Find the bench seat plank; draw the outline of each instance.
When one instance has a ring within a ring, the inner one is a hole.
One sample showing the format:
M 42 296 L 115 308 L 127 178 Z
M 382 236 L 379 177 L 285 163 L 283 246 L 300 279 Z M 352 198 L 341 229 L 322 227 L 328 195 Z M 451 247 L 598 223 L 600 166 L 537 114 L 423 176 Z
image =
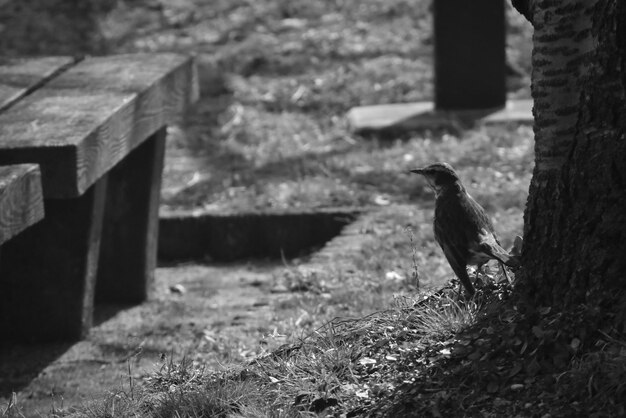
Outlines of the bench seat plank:
M 34 90 L 59 73 L 76 62 L 76 59 L 69 57 L 40 57 L 36 58 L 0 58 L 0 111 L 9 107 L 23 97 Z
M 79 196 L 142 142 L 162 127 L 177 120 L 189 104 L 197 99 L 197 77 L 192 59 L 178 54 L 165 53 L 161 54 L 137 54 L 87 58 L 24 98 L 0 115 L 0 164 L 35 162 L 41 165 L 44 195 L 48 198 L 65 198 Z
M 158 228 L 158 207 L 167 125 L 183 116 L 187 107 L 197 99 L 197 78 L 192 58 L 174 54 L 138 54 L 88 58 L 57 73 L 0 113 L 0 163 L 36 163 L 40 165 L 45 213 L 44 219 L 3 244 L 0 265 L 0 284 L 4 291 L 0 293 L 0 335 L 7 341 L 35 342 L 78 339 L 86 336 L 92 323 L 94 299 L 109 303 L 138 303 L 149 297 L 153 288 Z
M 42 219 L 44 215 L 44 206 L 40 173 L 38 166 L 30 164 L 11 166 L 0 166 L 0 245 L 30 226 Z

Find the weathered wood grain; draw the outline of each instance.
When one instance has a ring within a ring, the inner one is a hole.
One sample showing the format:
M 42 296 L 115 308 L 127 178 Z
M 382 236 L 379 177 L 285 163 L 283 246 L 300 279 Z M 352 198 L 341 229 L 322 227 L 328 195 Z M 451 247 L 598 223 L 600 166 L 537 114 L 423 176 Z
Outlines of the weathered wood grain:
M 61 198 L 78 196 L 140 144 L 159 129 L 180 117 L 190 103 L 197 98 L 197 77 L 193 59 L 176 54 L 134 54 L 87 58 L 24 98 L 0 115 L 0 164 L 24 162 L 37 162 L 41 167 L 45 197 Z
M 96 286 L 96 302 L 115 303 L 139 303 L 149 297 L 154 287 L 154 276 L 157 262 L 158 216 L 162 172 L 165 150 L 166 128 L 163 127 L 130 154 L 108 173 L 108 188 L 101 244 L 101 249 Z
M 46 215 L 44 219 L 3 244 L 0 265 L 0 341 L 43 342 L 48 341 L 75 340 L 85 337 L 92 323 L 94 297 L 102 224 L 108 177 L 105 175 L 100 179 L 81 196 L 73 199 L 45 199 Z
M 37 165 L 29 164 L 11 166 L 0 166 L 0 245 L 6 241 L 43 218 L 44 214 L 44 206 L 40 172 Z
M 38 58 L 0 58 L 0 111 L 9 107 L 23 97 L 36 89 L 52 78 L 79 60 L 71 57 L 40 57 Z

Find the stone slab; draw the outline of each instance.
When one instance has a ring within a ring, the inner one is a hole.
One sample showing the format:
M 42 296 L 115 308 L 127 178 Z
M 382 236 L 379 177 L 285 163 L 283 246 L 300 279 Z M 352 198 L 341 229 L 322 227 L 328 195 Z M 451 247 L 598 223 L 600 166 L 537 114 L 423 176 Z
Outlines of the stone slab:
M 510 123 L 533 124 L 532 106 L 534 102 L 530 99 L 525 100 L 509 100 L 504 108 L 477 110 L 446 111 L 435 109 L 434 102 L 420 102 L 376 105 L 355 107 L 349 110 L 347 117 L 351 131 L 358 134 L 391 131 L 407 131 L 444 128 L 458 128 L 459 125 L 464 126 L 478 124 L 503 124 Z

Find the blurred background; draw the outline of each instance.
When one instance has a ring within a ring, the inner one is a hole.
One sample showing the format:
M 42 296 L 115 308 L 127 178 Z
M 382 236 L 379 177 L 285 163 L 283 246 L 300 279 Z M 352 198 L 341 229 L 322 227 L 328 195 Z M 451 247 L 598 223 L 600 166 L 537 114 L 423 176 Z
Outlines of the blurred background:
M 477 187 L 473 194 L 499 197 L 482 201 L 502 209 L 523 207 L 532 161 L 531 130 L 527 127 L 513 126 L 467 130 L 411 132 L 365 140 L 351 131 L 344 114 L 354 106 L 433 100 L 433 34 L 432 1 L 410 0 L 255 0 L 4 0 L 0 2 L 0 53 L 4 56 L 35 55 L 94 55 L 151 51 L 173 51 L 197 55 L 202 98 L 184 125 L 170 129 L 163 197 L 166 208 L 198 208 L 217 213 L 283 208 L 345 206 L 414 201 L 424 192 L 423 185 L 405 174 L 404 169 L 441 159 L 449 162 Z M 506 3 L 506 30 L 507 92 L 510 99 L 529 98 L 531 35 L 530 25 Z

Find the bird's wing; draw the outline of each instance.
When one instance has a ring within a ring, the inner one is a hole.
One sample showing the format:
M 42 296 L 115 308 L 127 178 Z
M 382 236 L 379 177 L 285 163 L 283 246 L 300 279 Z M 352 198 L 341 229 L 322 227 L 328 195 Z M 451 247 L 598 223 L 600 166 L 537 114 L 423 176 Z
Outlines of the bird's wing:
M 479 234 L 479 238 L 480 242 L 479 246 L 481 251 L 496 259 L 502 263 L 510 267 L 519 267 L 519 261 L 517 257 L 514 257 L 507 253 L 505 249 L 501 247 L 494 234 L 483 227 Z
M 484 210 L 471 196 L 467 195 L 467 210 L 469 214 L 468 218 L 474 221 L 476 230 L 479 237 L 479 250 L 505 264 L 511 267 L 519 267 L 519 261 L 516 257 L 512 257 L 501 245 L 496 236 L 494 227 L 489 217 Z
M 467 197 L 465 210 L 468 212 L 467 216 L 469 221 L 475 223 L 476 231 L 479 232 L 485 227 L 495 238 L 495 230 L 492 222 L 490 218 L 486 213 L 483 207 L 479 204 L 468 194 L 466 194 L 466 198 Z M 497 237 L 495 242 L 498 242 Z

